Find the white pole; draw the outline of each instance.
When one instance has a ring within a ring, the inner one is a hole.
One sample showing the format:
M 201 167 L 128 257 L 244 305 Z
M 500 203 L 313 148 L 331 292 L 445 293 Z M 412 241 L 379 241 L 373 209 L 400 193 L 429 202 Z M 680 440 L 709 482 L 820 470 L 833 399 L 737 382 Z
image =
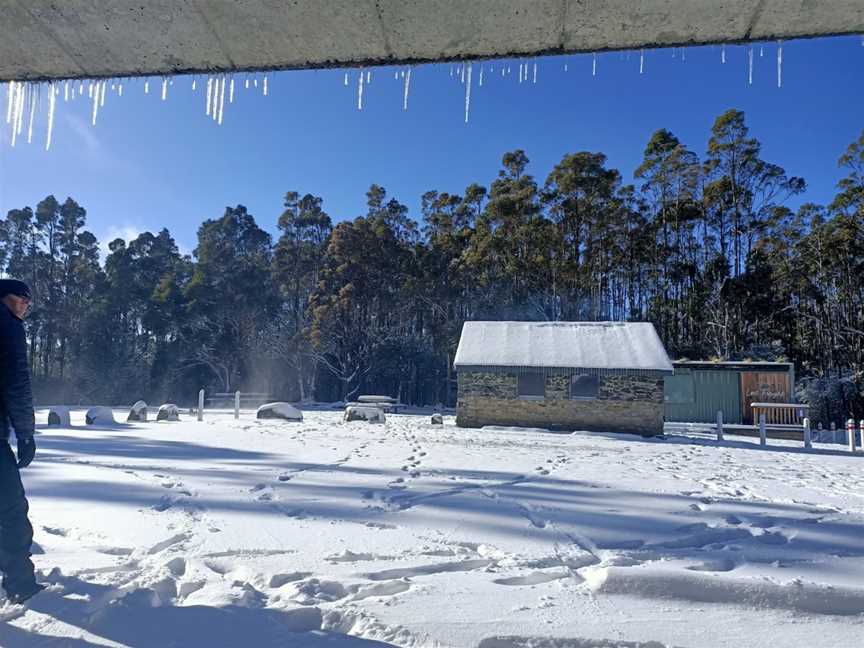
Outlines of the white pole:
M 197 421 L 203 421 L 204 398 L 205 390 L 199 390 Z
M 717 435 L 717 441 L 723 441 L 723 415 L 722 410 L 718 410 L 717 415 L 717 427 L 716 431 Z
M 240 396 L 241 392 L 239 390 L 235 392 L 234 416 L 235 419 L 239 419 L 240 405 Z
M 859 423 L 859 431 L 860 437 L 859 442 L 859 446 L 863 451 L 864 449 L 864 419 L 862 419 Z
M 766 416 L 765 413 L 761 413 L 759 419 L 760 446 L 767 446 Z
M 855 452 L 855 439 L 854 420 L 850 418 L 847 421 L 846 428 L 846 432 L 848 447 L 850 452 Z
M 804 426 L 803 434 L 804 448 L 812 448 L 812 440 L 811 433 L 810 422 L 809 418 L 803 418 L 803 428 Z

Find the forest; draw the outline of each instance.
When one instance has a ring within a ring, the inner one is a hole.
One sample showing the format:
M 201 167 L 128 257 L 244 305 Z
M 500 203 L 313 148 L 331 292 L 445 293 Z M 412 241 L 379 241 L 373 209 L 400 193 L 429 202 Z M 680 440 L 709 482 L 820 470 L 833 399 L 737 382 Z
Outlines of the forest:
M 672 359 L 792 360 L 809 393 L 830 397 L 843 413 L 864 417 L 864 133 L 838 154 L 842 176 L 831 204 L 802 203 L 807 183 L 762 157 L 760 141 L 750 134 L 743 112 L 730 109 L 714 121 L 704 154 L 692 150 L 667 129 L 657 130 L 646 144 L 634 185 L 626 184 L 600 151 L 567 153 L 543 178 L 527 174 L 529 159 L 522 149 L 504 153 L 498 174 L 488 186 L 473 182 L 459 192 L 427 190 L 418 220 L 380 185 L 369 187 L 364 215 L 327 214 L 324 198 L 288 189 L 282 211 L 258 220 L 240 203 L 200 224 L 193 255 L 182 255 L 168 229 L 110 242 L 107 258 L 100 259 L 100 242 L 87 228 L 85 208 L 70 197 L 61 202 L 50 194 L 35 205 L 10 210 L 0 224 L 0 272 L 30 283 L 36 300 L 26 322 L 37 402 L 127 404 L 139 399 L 190 404 L 199 390 L 265 392 L 281 400 L 349 401 L 359 393 L 382 393 L 416 404 L 455 404 L 455 379 L 452 364 L 463 321 L 476 319 L 653 321 Z M 273 219 L 279 231 L 275 237 L 258 224 Z

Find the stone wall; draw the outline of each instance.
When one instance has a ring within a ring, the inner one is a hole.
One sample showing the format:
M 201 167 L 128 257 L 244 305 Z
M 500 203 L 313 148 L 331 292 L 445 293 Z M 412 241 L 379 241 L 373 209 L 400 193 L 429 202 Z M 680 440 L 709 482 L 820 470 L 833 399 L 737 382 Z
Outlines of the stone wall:
M 545 398 L 519 398 L 517 394 L 517 375 L 501 373 L 459 372 L 458 377 L 457 424 L 466 427 L 479 427 L 485 425 L 537 426 L 553 429 L 577 429 L 634 432 L 644 434 L 660 434 L 663 428 L 663 378 L 626 375 L 601 375 L 597 399 L 569 399 L 570 376 L 553 374 L 546 377 Z

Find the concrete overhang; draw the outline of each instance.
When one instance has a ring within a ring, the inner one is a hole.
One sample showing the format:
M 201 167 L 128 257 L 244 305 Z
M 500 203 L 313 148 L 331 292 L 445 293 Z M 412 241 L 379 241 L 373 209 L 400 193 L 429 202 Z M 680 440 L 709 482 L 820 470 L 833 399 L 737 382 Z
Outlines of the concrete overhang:
M 864 32 L 864 0 L 196 0 L 0 0 L 0 80 L 37 80 L 174 74 L 178 73 L 363 66 L 596 51 L 799 38 Z

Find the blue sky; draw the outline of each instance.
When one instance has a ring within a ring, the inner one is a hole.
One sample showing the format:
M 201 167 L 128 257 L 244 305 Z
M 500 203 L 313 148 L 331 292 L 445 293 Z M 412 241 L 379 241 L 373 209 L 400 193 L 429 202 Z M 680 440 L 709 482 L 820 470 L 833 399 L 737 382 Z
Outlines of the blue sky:
M 186 252 L 194 248 L 199 222 L 221 215 L 226 205 L 245 204 L 261 225 L 273 233 L 286 190 L 319 194 L 334 221 L 355 217 L 365 211 L 365 191 L 374 181 L 407 205 L 418 219 L 420 195 L 430 189 L 460 192 L 473 181 L 488 185 L 497 173 L 503 152 L 522 147 L 531 159 L 529 170 L 541 180 L 564 154 L 581 150 L 603 151 L 629 182 L 652 132 L 667 127 L 699 155 L 704 154 L 712 121 L 732 106 L 745 111 L 752 134 L 763 142 L 763 157 L 808 180 L 808 194 L 792 203 L 830 201 L 841 173 L 835 161 L 864 127 L 864 49 L 860 36 L 784 42 L 783 85 L 777 88 L 775 43 L 754 46 L 754 83 L 747 84 L 747 48 L 727 46 L 724 66 L 720 46 L 688 49 L 682 62 L 681 50 L 646 50 L 643 75 L 639 73 L 639 52 L 599 54 L 596 77 L 591 76 L 591 55 L 539 58 L 537 84 L 533 83 L 533 60 L 529 61 L 529 79 L 519 85 L 517 60 L 485 62 L 483 87 L 478 87 L 479 64 L 474 63 L 470 121 L 464 124 L 465 85 L 450 75 L 451 64 L 419 66 L 413 69 L 408 111 L 402 111 L 403 81 L 394 79 L 394 68 L 376 68 L 364 92 L 364 110 L 357 110 L 357 72 L 352 70 L 348 87 L 343 86 L 343 70 L 283 72 L 269 75 L 267 96 L 238 82 L 234 104 L 226 106 L 221 127 L 205 117 L 204 85 L 200 79 L 192 93 L 190 77 L 176 77 L 165 102 L 160 100 L 160 81 L 152 78 L 147 96 L 141 79 L 125 83 L 123 97 L 109 94 L 93 128 L 88 99 L 57 103 L 52 149 L 44 151 L 44 119 L 37 122 L 32 145 L 20 141 L 11 149 L 6 124 L 0 124 L 0 211 L 35 204 L 46 195 L 72 196 L 88 210 L 88 226 L 105 244 L 110 238 L 168 227 Z M 501 78 L 501 64 L 510 64 L 511 75 Z

